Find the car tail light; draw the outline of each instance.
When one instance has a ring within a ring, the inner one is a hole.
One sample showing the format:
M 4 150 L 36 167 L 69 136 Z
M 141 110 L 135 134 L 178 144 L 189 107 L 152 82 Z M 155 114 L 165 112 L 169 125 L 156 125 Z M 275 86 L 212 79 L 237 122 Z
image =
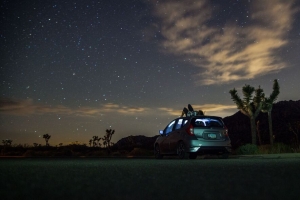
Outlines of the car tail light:
M 190 126 L 189 125 L 188 129 L 186 129 L 186 132 L 190 135 L 192 135 L 190 136 L 194 135 L 194 128 L 191 123 Z
M 227 136 L 228 136 L 228 128 L 225 126 L 224 125 L 225 130 L 224 135 Z

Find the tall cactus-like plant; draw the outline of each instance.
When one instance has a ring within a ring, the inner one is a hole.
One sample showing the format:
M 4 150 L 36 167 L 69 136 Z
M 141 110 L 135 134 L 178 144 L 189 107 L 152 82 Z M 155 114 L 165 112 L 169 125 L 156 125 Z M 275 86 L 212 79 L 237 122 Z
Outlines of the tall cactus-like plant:
M 237 91 L 234 87 L 234 89 L 229 91 L 231 95 L 231 99 L 236 103 L 237 107 L 241 112 L 242 113 L 250 118 L 252 144 L 256 144 L 256 127 L 255 120 L 258 115 L 260 112 L 263 104 L 264 96 L 263 90 L 260 87 L 257 89 L 249 85 L 245 85 L 242 89 L 243 95 L 244 96 L 243 100 L 241 99 L 237 93 Z M 253 98 L 253 96 L 254 91 L 255 92 L 255 96 Z
M 109 152 L 110 150 L 111 144 L 110 140 L 111 141 L 112 136 L 115 132 L 115 130 L 110 129 L 106 129 L 106 133 L 104 137 L 103 138 L 102 137 L 104 146 L 106 146 L 108 150 Z
M 49 142 L 50 137 L 51 139 L 51 134 L 50 136 L 47 132 L 47 134 L 44 134 L 43 136 L 44 140 L 45 138 L 46 146 L 50 146 L 48 140 Z
M 99 136 L 94 136 L 93 135 L 92 140 L 93 147 L 97 147 L 101 138 L 97 137 Z
M 262 108 L 262 112 L 268 113 L 268 117 L 269 131 L 270 141 L 270 145 L 273 145 L 273 138 L 272 121 L 272 115 L 271 115 L 273 104 L 276 100 L 277 99 L 280 92 L 279 90 L 280 90 L 279 84 L 277 79 L 275 79 L 273 83 L 273 90 L 271 94 L 270 93 L 270 97 L 266 97 L 263 104 Z

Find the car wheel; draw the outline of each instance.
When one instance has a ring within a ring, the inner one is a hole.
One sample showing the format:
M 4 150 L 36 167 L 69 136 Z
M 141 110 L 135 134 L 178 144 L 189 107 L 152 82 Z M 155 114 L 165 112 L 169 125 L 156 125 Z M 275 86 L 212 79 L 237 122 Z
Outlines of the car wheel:
M 178 157 L 181 159 L 184 159 L 186 156 L 186 151 L 184 143 L 182 141 L 178 143 L 177 150 Z
M 160 152 L 160 150 L 159 145 L 155 145 L 154 151 L 154 155 L 156 159 L 160 159 L 164 157 L 163 156 Z
M 196 159 L 197 157 L 197 153 L 189 153 L 189 159 Z

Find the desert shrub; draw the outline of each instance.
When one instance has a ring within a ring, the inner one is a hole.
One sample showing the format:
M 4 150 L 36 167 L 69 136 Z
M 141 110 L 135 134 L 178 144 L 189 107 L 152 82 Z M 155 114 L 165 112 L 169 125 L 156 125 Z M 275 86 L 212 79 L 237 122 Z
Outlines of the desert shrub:
M 69 156 L 74 156 L 72 150 L 69 149 L 65 147 L 61 148 L 59 148 L 59 149 L 52 152 L 52 156 L 56 156 L 60 157 L 60 156 L 64 157 Z
M 240 146 L 237 150 L 237 154 L 244 155 L 249 155 L 258 154 L 259 151 L 257 145 L 251 144 L 245 144 L 247 145 Z
M 151 151 L 144 149 L 139 148 L 135 148 L 127 155 L 132 156 L 151 156 L 153 155 L 153 151 Z
M 270 150 L 270 153 L 276 154 L 281 153 L 292 153 L 293 151 L 291 147 L 290 146 L 283 143 L 274 143 Z
M 89 156 L 98 156 L 96 157 L 100 156 L 98 157 L 104 156 L 108 156 L 108 151 L 104 150 L 100 150 L 96 151 L 91 151 L 86 155 Z
M 23 155 L 25 157 L 31 157 L 35 156 L 35 151 L 31 150 L 27 150 Z
M 114 151 L 116 152 L 111 152 L 111 154 L 110 155 L 114 157 L 118 157 L 123 155 L 118 151 Z
M 290 153 L 295 152 L 293 148 L 290 148 L 292 147 L 283 143 L 274 143 L 273 146 L 269 145 L 262 145 L 258 147 L 259 151 L 257 152 L 260 154 L 273 154 L 286 153 Z
M 261 154 L 270 154 L 271 147 L 272 146 L 268 144 L 266 145 L 262 145 L 258 146 L 258 153 Z
M 293 152 L 296 153 L 300 153 L 300 148 L 292 148 Z

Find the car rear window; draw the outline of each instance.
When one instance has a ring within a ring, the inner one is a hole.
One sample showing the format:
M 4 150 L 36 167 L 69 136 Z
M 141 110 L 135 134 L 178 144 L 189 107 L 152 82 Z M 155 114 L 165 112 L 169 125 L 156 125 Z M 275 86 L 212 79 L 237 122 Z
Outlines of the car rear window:
M 224 125 L 222 120 L 220 119 L 222 118 L 212 117 L 203 117 L 199 118 L 195 118 L 191 120 L 193 121 L 191 122 L 194 127 L 223 127 Z

